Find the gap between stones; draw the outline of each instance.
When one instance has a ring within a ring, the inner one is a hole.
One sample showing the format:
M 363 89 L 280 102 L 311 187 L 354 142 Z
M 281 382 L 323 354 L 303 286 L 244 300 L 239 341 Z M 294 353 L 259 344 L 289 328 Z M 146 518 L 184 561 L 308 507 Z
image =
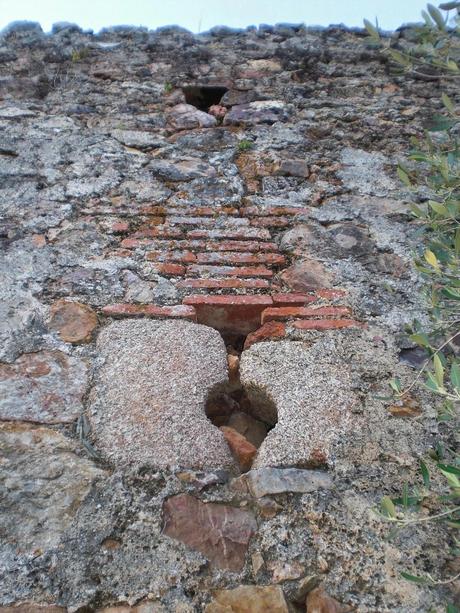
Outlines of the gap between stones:
M 272 400 L 259 390 L 256 395 L 248 393 L 241 383 L 239 371 L 240 358 L 244 348 L 246 336 L 236 329 L 237 322 L 233 321 L 234 328 L 230 333 L 217 329 L 223 338 L 227 352 L 229 380 L 227 384 L 211 391 L 208 396 L 205 409 L 206 415 L 213 425 L 221 430 L 232 453 L 242 472 L 246 472 L 250 470 L 258 451 L 269 431 L 274 428 L 278 420 L 278 414 L 277 409 Z

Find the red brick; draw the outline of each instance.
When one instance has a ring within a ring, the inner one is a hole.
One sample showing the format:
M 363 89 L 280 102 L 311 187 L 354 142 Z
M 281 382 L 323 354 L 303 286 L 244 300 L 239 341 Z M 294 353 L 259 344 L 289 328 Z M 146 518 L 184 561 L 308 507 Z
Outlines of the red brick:
M 241 214 L 250 217 L 284 216 L 289 215 L 293 216 L 302 214 L 306 215 L 306 214 L 310 213 L 310 209 L 303 207 L 282 207 L 284 206 L 276 207 L 264 207 L 251 206 L 247 207 L 243 207 L 241 210 Z
M 266 309 L 262 314 L 262 324 L 268 321 L 275 320 L 285 320 L 295 318 L 300 318 L 304 319 L 330 317 L 339 317 L 351 315 L 351 308 L 340 306 L 327 306 L 314 308 L 302 307 L 276 307 Z
M 237 334 L 246 335 L 259 327 L 260 323 L 260 317 L 263 310 L 272 304 L 271 297 L 258 295 L 252 296 L 230 295 L 220 295 L 212 296 L 194 295 L 184 298 L 184 304 L 191 305 L 196 309 L 198 322 L 215 328 L 223 332 L 231 332 Z
M 152 228 L 147 228 L 140 230 L 133 234 L 130 238 L 179 238 L 183 236 L 183 231 L 179 228 L 169 226 L 165 224 L 161 224 Z
M 272 294 L 273 303 L 277 306 L 303 306 L 309 303 L 315 302 L 317 298 L 315 294 L 289 293 L 280 293 L 276 294 Z
M 235 229 L 249 226 L 249 220 L 245 218 L 235 217 L 220 218 L 216 217 L 180 216 L 170 216 L 166 219 L 169 225 L 187 225 L 203 227 L 214 227 L 218 224 L 222 229 Z
M 264 227 L 285 227 L 291 224 L 291 220 L 286 217 L 259 217 L 251 219 L 251 226 Z
M 195 275 L 204 276 L 209 275 L 245 277 L 272 277 L 273 272 L 267 268 L 262 266 L 256 267 L 240 267 L 201 265 L 192 265 L 187 267 L 187 275 Z
M 146 254 L 145 257 L 147 260 L 161 262 L 173 262 L 188 263 L 192 263 L 197 261 L 197 257 L 193 252 L 189 251 L 174 251 L 168 252 L 154 251 Z
M 214 289 L 257 289 L 268 288 L 270 285 L 269 281 L 262 279 L 247 279 L 228 278 L 224 279 L 186 279 L 178 281 L 177 284 L 177 288 Z
M 285 258 L 282 254 L 268 253 L 259 253 L 255 254 L 251 253 L 220 252 L 216 253 L 199 253 L 196 260 L 200 263 L 219 264 L 265 264 L 280 265 L 285 263 Z
M 224 238 L 242 240 L 244 239 L 269 240 L 271 236 L 268 230 L 248 227 L 241 227 L 243 228 L 223 229 L 218 228 L 210 230 L 192 230 L 187 233 L 187 238 L 196 239 L 211 239 L 209 240 Z
M 233 207 L 197 207 L 185 206 L 181 207 L 163 206 L 147 206 L 140 209 L 141 214 L 154 215 L 154 216 L 177 215 L 182 215 L 190 213 L 194 216 L 205 216 L 214 217 L 216 214 L 221 215 L 238 215 L 239 212 L 237 208 Z
M 318 296 L 326 300 L 338 298 L 345 296 L 347 292 L 343 290 L 335 289 L 317 289 L 316 292 Z
M 141 305 L 123 303 L 119 303 L 106 306 L 102 308 L 102 313 L 107 316 L 115 317 L 138 317 L 161 318 L 181 318 L 196 321 L 196 314 L 195 309 L 191 306 L 182 305 L 166 306 L 161 307 L 153 304 Z
M 278 251 L 278 247 L 276 243 L 271 242 L 245 241 L 239 241 L 236 240 L 232 241 L 210 242 L 205 243 L 205 247 L 207 251 L 232 251 L 239 252 L 252 251 L 256 252 L 263 251 L 267 252 L 270 251 Z
M 152 270 L 160 274 L 171 276 L 183 276 L 185 273 L 185 266 L 179 264 L 167 263 L 163 263 L 159 262 L 159 263 L 152 264 Z
M 354 320 L 348 319 L 335 320 L 329 319 L 324 319 L 322 320 L 299 320 L 294 322 L 294 327 L 298 329 L 309 330 L 322 330 L 337 329 L 351 327 L 363 327 L 363 324 Z
M 256 330 L 247 336 L 244 345 L 244 350 L 248 349 L 252 345 L 259 342 L 268 341 L 285 337 L 286 333 L 286 328 L 284 323 L 275 321 L 271 321 L 266 323 Z

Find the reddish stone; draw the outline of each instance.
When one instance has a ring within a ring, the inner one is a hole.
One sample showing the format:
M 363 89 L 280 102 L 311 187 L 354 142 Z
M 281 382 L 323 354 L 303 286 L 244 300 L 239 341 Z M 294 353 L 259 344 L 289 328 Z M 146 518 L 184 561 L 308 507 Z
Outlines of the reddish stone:
M 285 270 L 280 275 L 280 279 L 291 289 L 297 292 L 304 292 L 326 287 L 332 284 L 333 276 L 325 268 L 322 264 L 314 260 L 305 259 L 297 262 Z
M 253 289 L 268 288 L 270 284 L 266 279 L 242 279 L 229 278 L 225 279 L 185 279 L 177 282 L 177 288 L 227 289 Z
M 152 270 L 162 275 L 173 276 L 183 276 L 185 273 L 185 266 L 181 265 L 182 264 L 164 263 L 159 262 L 152 265 Z
M 68 609 L 56 605 L 28 602 L 30 603 L 24 603 L 14 604 L 6 606 L 0 606 L 0 613 L 65 613 Z
M 91 338 L 92 333 L 98 324 L 97 316 L 91 307 L 81 303 L 62 299 L 51 305 L 49 328 L 57 332 L 63 342 L 78 343 L 88 342 Z
M 363 327 L 363 323 L 353 320 L 349 319 L 333 320 L 326 319 L 324 320 L 299 320 L 294 322 L 294 327 L 298 329 L 307 330 L 325 330 L 345 328 L 352 327 Z
M 226 441 L 228 444 L 233 455 L 237 461 L 242 471 L 248 471 L 251 467 L 255 456 L 257 452 L 257 448 L 252 444 L 241 434 L 231 427 L 223 426 L 219 429 L 223 432 Z
M 179 494 L 168 499 L 163 505 L 164 521 L 163 533 L 198 551 L 208 558 L 211 564 L 216 567 L 237 572 L 242 570 L 250 539 L 258 527 L 252 514 L 247 511 L 226 505 L 211 503 L 204 503 L 187 494 Z
M 199 253 L 197 259 L 198 263 L 219 264 L 276 264 L 280 265 L 285 263 L 285 258 L 283 255 L 274 253 L 260 253 L 256 254 L 248 253 L 236 253 L 232 252 L 222 253 L 208 253 Z
M 273 272 L 269 269 L 263 266 L 245 267 L 217 266 L 207 265 L 192 265 L 187 267 L 187 275 L 194 275 L 204 276 L 211 275 L 228 276 L 245 277 L 265 277 L 269 278 L 273 276 Z
M 219 105 L 215 104 L 217 105 L 211 105 L 208 110 L 208 113 L 219 119 L 221 119 L 225 116 L 227 112 L 227 108 L 225 106 Z
M 234 381 L 238 379 L 239 367 L 239 359 L 238 355 L 228 354 L 227 358 L 229 377 L 230 381 Z
M 244 345 L 244 349 L 246 350 L 252 345 L 259 342 L 268 341 L 285 337 L 286 333 L 286 328 L 284 323 L 275 321 L 271 321 L 266 323 L 256 330 L 247 336 Z
M 103 315 L 113 317 L 138 317 L 161 318 L 178 318 L 187 319 L 192 321 L 196 321 L 196 313 L 194 307 L 181 305 L 167 306 L 162 307 L 150 304 L 148 305 L 138 305 L 132 304 L 120 303 L 106 306 L 102 308 Z
M 322 586 L 320 586 L 309 592 L 306 599 L 306 609 L 307 613 L 344 613 L 347 609 L 339 602 L 327 594 Z
M 276 243 L 268 242 L 246 241 L 234 241 L 209 242 L 205 244 L 205 249 L 208 251 L 234 251 L 236 252 L 253 251 L 257 252 L 262 251 L 278 251 L 278 247 Z
M 311 318 L 336 317 L 346 316 L 351 314 L 351 310 L 349 307 L 337 306 L 326 306 L 324 307 L 309 308 L 307 307 L 274 307 L 265 309 L 262 315 L 261 321 L 263 325 L 264 323 L 273 320 L 277 320 L 282 321 L 293 318 L 302 318 L 309 319 Z
M 118 221 L 120 222 L 115 222 L 111 224 L 110 229 L 111 232 L 117 234 L 117 233 L 121 233 L 128 232 L 130 228 L 129 223 L 124 221 Z
M 43 235 L 38 234 L 34 234 L 31 239 L 32 243 L 35 247 L 41 248 L 45 246 L 46 244 L 46 237 Z
M 277 306 L 303 306 L 309 303 L 315 302 L 317 298 L 315 294 L 289 293 L 280 293 L 276 294 L 272 294 L 273 303 Z
M 241 296 L 219 295 L 211 296 L 193 295 L 185 298 L 183 302 L 185 304 L 194 306 L 197 313 L 198 322 L 215 328 L 221 331 L 230 332 L 245 335 L 259 327 L 261 314 L 264 309 L 272 305 L 272 299 L 268 296 Z

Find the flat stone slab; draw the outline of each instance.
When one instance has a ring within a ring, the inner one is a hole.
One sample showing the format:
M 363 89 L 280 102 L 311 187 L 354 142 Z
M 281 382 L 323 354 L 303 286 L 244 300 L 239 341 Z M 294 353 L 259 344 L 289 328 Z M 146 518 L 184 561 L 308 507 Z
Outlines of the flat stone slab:
M 28 424 L 11 422 L 0 424 L 0 524 L 2 528 L 2 545 L 12 545 L 16 551 L 24 553 L 56 546 L 65 530 L 70 524 L 80 504 L 89 492 L 94 479 L 107 475 L 104 471 L 97 467 L 86 457 L 77 455 L 78 444 L 57 432 L 45 427 L 38 427 Z
M 90 395 L 89 418 L 93 429 L 94 445 L 106 459 L 118 465 L 147 465 L 157 467 L 215 468 L 234 464 L 230 451 L 222 433 L 206 418 L 205 407 L 207 396 L 213 389 L 227 381 L 227 358 L 224 343 L 218 332 L 208 327 L 184 321 L 170 321 L 130 320 L 113 322 L 100 333 L 97 344 L 101 363 L 95 375 L 95 383 Z
M 278 341 L 255 344 L 242 354 L 240 364 L 241 381 L 250 398 L 254 417 L 276 424 L 261 445 L 252 468 L 273 467 L 289 467 L 312 468 L 329 464 L 333 458 L 334 445 L 348 435 L 353 425 L 353 415 L 351 411 L 360 401 L 352 391 L 352 380 L 348 365 L 334 350 L 334 336 L 328 336 L 311 345 L 301 342 Z
M 74 421 L 83 410 L 82 399 L 86 390 L 87 380 L 87 368 L 84 362 L 78 358 L 69 356 L 59 351 L 40 351 L 40 352 L 24 354 L 11 364 L 0 364 L 0 419 L 28 421 L 39 423 L 68 423 Z
M 322 489 L 330 489 L 334 486 L 331 476 L 326 472 L 322 471 L 291 468 L 278 469 L 280 468 L 267 468 L 269 467 L 250 471 L 241 477 L 246 483 L 251 494 L 258 498 L 268 495 L 290 492 L 302 493 L 306 493 Z

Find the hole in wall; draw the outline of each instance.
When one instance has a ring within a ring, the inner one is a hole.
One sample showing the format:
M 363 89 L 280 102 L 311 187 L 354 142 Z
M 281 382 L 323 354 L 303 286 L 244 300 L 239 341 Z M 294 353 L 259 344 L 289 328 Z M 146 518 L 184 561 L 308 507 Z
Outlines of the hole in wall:
M 239 362 L 246 335 L 234 333 L 222 335 L 226 344 L 229 367 L 229 382 L 223 387 L 211 394 L 207 401 L 205 410 L 206 415 L 213 425 L 221 429 L 233 455 L 242 472 L 248 471 L 251 467 L 259 449 L 269 432 L 276 424 L 278 419 L 276 407 L 271 399 L 261 390 L 247 390 L 242 386 L 239 374 Z
M 200 86 L 196 85 L 194 86 L 186 86 L 182 88 L 187 103 L 203 111 L 207 112 L 212 105 L 218 105 L 220 102 L 223 96 L 229 89 L 222 86 L 210 86 L 206 85 Z

